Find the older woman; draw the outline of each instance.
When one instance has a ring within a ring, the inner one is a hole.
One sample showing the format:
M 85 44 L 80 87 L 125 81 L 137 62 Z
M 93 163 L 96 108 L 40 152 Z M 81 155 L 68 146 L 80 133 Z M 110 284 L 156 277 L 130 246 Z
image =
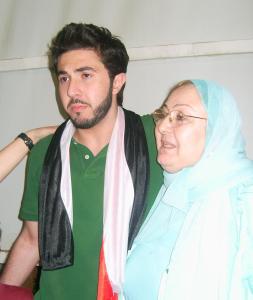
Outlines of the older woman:
M 173 88 L 160 108 L 153 113 L 156 121 L 156 136 L 158 152 L 158 161 L 164 169 L 164 184 L 128 255 L 123 298 L 131 300 L 232 300 L 251 299 L 253 291 L 253 164 L 245 155 L 243 139 L 241 133 L 241 122 L 237 107 L 231 95 L 223 88 L 212 82 L 202 80 L 183 81 Z

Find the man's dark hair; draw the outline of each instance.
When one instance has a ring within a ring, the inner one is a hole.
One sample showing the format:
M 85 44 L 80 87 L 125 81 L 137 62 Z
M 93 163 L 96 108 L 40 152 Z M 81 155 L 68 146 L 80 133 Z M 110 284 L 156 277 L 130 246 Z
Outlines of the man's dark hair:
M 116 75 L 120 73 L 126 73 L 129 59 L 125 46 L 118 37 L 112 35 L 108 29 L 91 24 L 77 23 L 71 23 L 63 27 L 63 29 L 52 40 L 51 44 L 49 47 L 49 56 L 51 56 L 54 71 L 57 75 L 57 65 L 59 56 L 68 51 L 80 49 L 93 49 L 99 56 L 106 69 L 107 69 L 111 80 L 113 80 Z M 117 95 L 117 102 L 121 107 L 123 100 L 123 92 L 125 85 L 125 83 Z

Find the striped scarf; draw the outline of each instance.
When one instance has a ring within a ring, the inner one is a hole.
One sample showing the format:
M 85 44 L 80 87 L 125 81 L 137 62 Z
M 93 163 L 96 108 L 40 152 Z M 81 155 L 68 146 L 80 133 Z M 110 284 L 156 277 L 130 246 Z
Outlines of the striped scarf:
M 132 112 L 124 110 L 119 106 L 117 117 L 108 148 L 105 168 L 103 222 L 103 242 L 101 246 L 98 286 L 98 300 L 117 299 L 117 295 L 121 290 L 124 277 L 124 270 L 127 252 L 139 230 L 145 208 L 145 199 L 149 177 L 149 160 L 147 144 L 144 129 L 140 117 Z M 39 204 L 39 246 L 42 269 L 47 270 L 52 270 L 72 265 L 74 261 L 74 242 L 72 233 L 73 219 L 71 176 L 69 150 L 71 139 L 74 133 L 75 129 L 71 121 L 65 121 L 57 130 L 48 148 L 43 167 L 40 185 Z

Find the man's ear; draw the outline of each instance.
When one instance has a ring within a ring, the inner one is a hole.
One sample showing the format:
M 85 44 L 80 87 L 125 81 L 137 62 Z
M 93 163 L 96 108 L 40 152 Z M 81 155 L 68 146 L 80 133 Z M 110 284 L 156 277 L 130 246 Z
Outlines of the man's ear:
M 117 74 L 114 78 L 112 88 L 112 94 L 117 95 L 120 90 L 126 81 L 126 73 L 121 73 Z

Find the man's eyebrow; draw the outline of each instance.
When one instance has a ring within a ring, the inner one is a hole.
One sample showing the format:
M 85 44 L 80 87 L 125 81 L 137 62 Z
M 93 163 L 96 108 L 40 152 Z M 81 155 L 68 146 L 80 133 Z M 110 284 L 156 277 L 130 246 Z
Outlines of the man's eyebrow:
M 67 73 L 67 72 L 62 70 L 57 70 L 57 76 L 62 75 L 68 74 Z
M 96 71 L 95 68 L 87 66 L 83 67 L 82 67 L 75 69 L 74 73 L 75 72 L 79 73 L 86 71 Z M 57 74 L 58 76 L 60 75 L 64 75 L 68 74 L 68 72 L 63 70 L 58 70 Z
M 75 72 L 91 71 L 95 71 L 95 68 L 86 66 L 85 67 L 81 67 L 75 70 Z

